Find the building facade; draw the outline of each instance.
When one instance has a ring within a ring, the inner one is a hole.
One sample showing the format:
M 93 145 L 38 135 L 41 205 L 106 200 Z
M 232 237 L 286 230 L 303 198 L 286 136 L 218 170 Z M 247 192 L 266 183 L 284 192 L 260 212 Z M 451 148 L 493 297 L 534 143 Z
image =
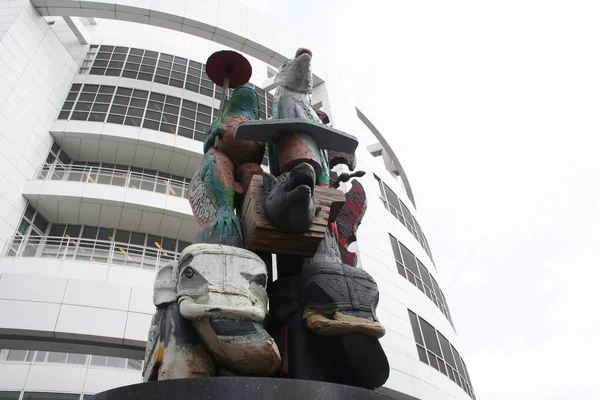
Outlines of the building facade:
M 273 77 L 278 67 L 301 45 L 313 49 L 313 107 L 327 112 L 334 127 L 359 137 L 358 168 L 368 173 L 360 180 L 367 192 L 368 208 L 353 248 L 359 254 L 359 266 L 375 277 L 380 289 L 378 316 L 388 331 L 381 341 L 390 363 L 390 376 L 382 391 L 399 398 L 405 395 L 420 399 L 476 399 L 467 369 L 460 355 L 456 332 L 427 239 L 419 225 L 414 196 L 396 154 L 340 77 L 339 66 L 264 15 L 245 6 L 227 0 L 132 1 L 0 0 L 0 250 L 0 399 L 79 399 L 111 388 L 141 381 L 141 368 L 148 327 L 153 313 L 152 288 L 156 267 L 176 257 L 194 238 L 198 228 L 184 194 L 203 157 L 203 137 L 219 106 L 222 93 L 207 77 L 204 64 L 211 53 L 228 47 L 243 53 L 254 67 L 250 83 L 259 94 L 262 119 L 271 117 Z

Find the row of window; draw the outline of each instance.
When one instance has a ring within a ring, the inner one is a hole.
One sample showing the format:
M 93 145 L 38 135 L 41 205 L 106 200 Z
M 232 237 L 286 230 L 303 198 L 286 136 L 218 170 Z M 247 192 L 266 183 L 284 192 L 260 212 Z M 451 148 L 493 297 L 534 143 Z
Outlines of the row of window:
M 220 100 L 222 93 L 222 89 L 214 84 L 207 75 L 205 64 L 169 54 L 148 50 L 120 46 L 96 45 L 91 45 L 89 55 L 84 64 L 94 61 L 88 73 L 93 75 L 120 76 L 127 78 L 156 82 L 157 83 L 185 89 L 197 93 Z M 260 118 L 267 118 L 271 116 L 272 110 L 273 95 L 252 84 L 247 84 L 256 90 L 259 100 Z
M 56 179 L 81 182 L 82 181 L 115 185 L 120 186 L 124 186 L 125 181 L 123 175 L 129 173 L 134 175 L 133 179 L 128 187 L 154 191 L 163 191 L 162 188 L 151 187 L 143 181 L 151 181 L 156 185 L 166 184 L 166 181 L 173 181 L 185 184 L 189 184 L 192 179 L 182 176 L 161 172 L 153 169 L 101 162 L 73 161 L 58 144 L 54 142 L 48 155 L 44 166 L 40 172 L 39 179 L 45 179 L 50 170 L 56 176 L 51 179 Z M 89 170 L 84 173 L 73 170 L 87 170 L 89 166 Z M 112 171 L 108 175 L 106 171 Z M 105 172 L 100 175 L 100 171 Z
M 204 141 L 205 133 L 217 110 L 201 104 L 181 98 L 143 90 L 103 85 L 83 84 L 73 84 L 68 94 L 65 102 L 59 114 L 58 119 L 66 119 L 86 121 L 94 121 L 141 127 L 186 137 L 200 141 Z
M 32 206 L 28 205 L 16 233 L 11 242 L 7 243 L 5 255 L 11 257 L 36 257 L 60 259 L 72 259 L 116 265 L 128 266 L 153 270 L 166 262 L 176 259 L 179 253 L 190 244 L 184 241 L 155 235 L 117 229 L 83 225 L 63 224 L 49 224 Z
M 52 352 L 28 350 L 2 349 L 0 352 L 0 362 L 22 362 L 40 364 L 46 363 L 49 364 L 65 364 L 83 366 L 113 368 L 127 369 L 141 371 L 143 362 L 142 360 L 124 358 L 82 354 L 74 353 Z
M 433 262 L 433 257 L 427 240 L 420 226 L 407 207 L 398 197 L 392 189 L 383 182 L 382 182 L 380 178 L 375 175 L 374 176 L 378 182 L 380 190 L 380 198 L 383 203 L 385 208 L 406 227 L 417 240 L 432 260 Z
M 447 303 L 444 295 L 437 282 L 420 260 L 409 250 L 391 234 L 389 234 L 390 240 L 397 266 L 398 272 L 407 279 L 427 296 L 440 310 L 452 324 L 453 324 Z
M 464 361 L 451 343 L 438 331 L 433 326 L 410 310 L 408 310 L 410 320 L 420 360 L 436 369 L 447 376 L 464 390 L 472 399 L 476 399 L 467 369 Z

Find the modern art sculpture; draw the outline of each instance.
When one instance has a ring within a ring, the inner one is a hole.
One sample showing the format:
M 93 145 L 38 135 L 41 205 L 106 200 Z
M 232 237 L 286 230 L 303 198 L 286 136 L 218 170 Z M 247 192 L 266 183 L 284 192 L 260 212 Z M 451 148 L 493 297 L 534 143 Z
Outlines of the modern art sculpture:
M 143 374 L 144 382 L 196 377 L 276 377 L 335 383 L 370 389 L 380 387 L 388 379 L 389 365 L 378 339 L 386 333 L 375 314 L 379 296 L 376 281 L 365 271 L 357 267 L 357 256 L 348 249 L 367 207 L 363 187 L 354 179 L 347 194 L 339 190 L 340 183 L 363 175 L 361 171 L 336 174 L 331 168 L 343 163 L 352 172 L 355 167 L 354 151 L 358 143 L 355 137 L 325 125 L 330 120 L 324 112 L 313 110 L 309 96 L 312 89 L 311 50 L 301 48 L 282 66 L 275 80 L 278 85 L 273 106 L 273 120 L 259 120 L 258 98 L 253 88 L 243 86 L 249 78 L 249 63 L 240 55 L 230 51 L 216 53 L 208 59 L 207 70 L 212 80 L 224 89 L 220 112 L 207 131 L 202 162 L 190 185 L 188 198 L 200 227 L 195 243 L 184 250 L 179 260 L 162 266 L 157 273 L 154 289 L 156 312 L 150 329 Z M 269 173 L 261 167 L 266 144 L 269 154 Z M 227 100 L 228 87 L 236 88 Z

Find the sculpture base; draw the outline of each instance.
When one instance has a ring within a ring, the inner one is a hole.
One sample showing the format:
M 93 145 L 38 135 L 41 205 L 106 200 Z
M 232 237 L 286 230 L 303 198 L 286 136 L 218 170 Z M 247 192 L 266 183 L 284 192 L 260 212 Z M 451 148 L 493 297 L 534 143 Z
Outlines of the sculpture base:
M 227 400 L 234 399 L 257 400 L 326 400 L 340 400 L 353 399 L 376 400 L 389 400 L 393 398 L 379 392 L 348 386 L 324 382 L 275 378 L 233 377 L 217 377 L 213 378 L 204 378 L 160 381 L 137 384 L 117 388 L 94 395 L 93 400 L 199 400 Z

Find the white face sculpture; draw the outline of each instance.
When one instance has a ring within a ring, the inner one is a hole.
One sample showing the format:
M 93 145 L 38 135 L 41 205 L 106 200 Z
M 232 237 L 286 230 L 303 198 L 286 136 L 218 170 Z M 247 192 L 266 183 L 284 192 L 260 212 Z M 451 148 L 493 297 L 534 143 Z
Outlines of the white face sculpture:
M 259 322 L 263 320 L 266 314 L 268 297 L 266 292 L 267 276 L 267 268 L 263 261 L 255 254 L 247 250 L 233 247 L 210 244 L 196 244 L 187 247 L 182 253 L 178 265 L 173 272 L 177 280 L 177 295 L 181 314 L 187 319 L 202 319 L 210 317 L 237 318 L 253 320 Z

